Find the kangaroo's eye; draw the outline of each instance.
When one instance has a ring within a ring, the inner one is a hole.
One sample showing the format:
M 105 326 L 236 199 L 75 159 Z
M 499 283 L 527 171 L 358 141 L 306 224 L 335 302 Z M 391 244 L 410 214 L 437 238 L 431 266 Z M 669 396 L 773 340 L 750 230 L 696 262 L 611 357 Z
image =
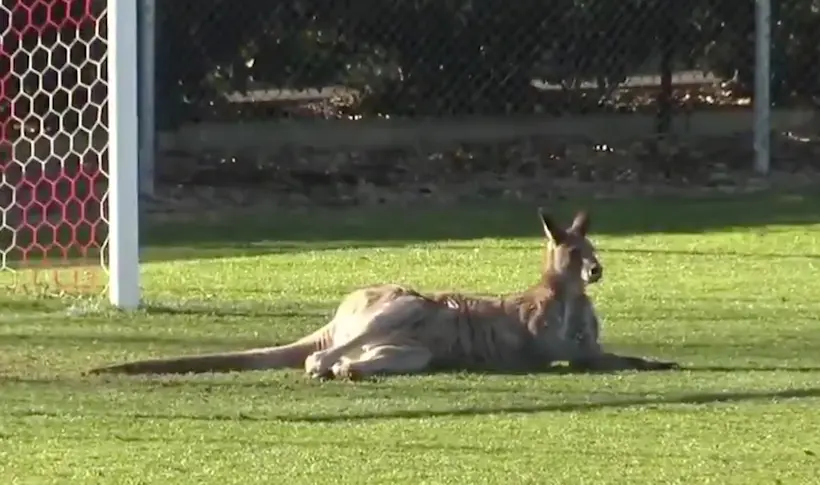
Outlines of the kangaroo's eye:
M 581 251 L 580 249 L 576 247 L 572 247 L 570 250 L 570 253 L 571 257 L 576 258 L 581 256 Z

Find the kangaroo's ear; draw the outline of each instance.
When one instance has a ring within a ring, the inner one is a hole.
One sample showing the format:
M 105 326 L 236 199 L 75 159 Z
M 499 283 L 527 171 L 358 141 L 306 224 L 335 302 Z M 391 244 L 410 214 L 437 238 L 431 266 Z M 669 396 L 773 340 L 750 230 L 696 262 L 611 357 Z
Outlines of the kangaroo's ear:
M 586 211 L 579 211 L 576 215 L 571 226 L 569 230 L 585 238 L 589 230 L 590 222 L 590 217 Z
M 558 245 L 561 244 L 565 237 L 565 231 L 558 225 L 544 212 L 542 208 L 539 208 L 538 211 L 546 238 L 554 244 Z

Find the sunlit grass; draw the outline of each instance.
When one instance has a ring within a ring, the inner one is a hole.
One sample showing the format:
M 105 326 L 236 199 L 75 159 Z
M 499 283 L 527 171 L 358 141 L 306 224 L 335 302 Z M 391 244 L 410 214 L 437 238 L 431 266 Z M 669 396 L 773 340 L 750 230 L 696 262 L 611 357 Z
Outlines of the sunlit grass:
M 3 483 L 293 483 L 531 483 L 535 484 L 612 483 L 815 483 L 820 449 L 820 353 L 816 275 L 820 261 L 820 204 L 815 200 L 749 199 L 742 203 L 713 201 L 707 206 L 685 202 L 592 204 L 595 236 L 606 270 L 606 281 L 591 290 L 604 323 L 604 344 L 616 351 L 677 360 L 689 368 L 685 372 L 652 374 L 499 376 L 456 374 L 389 378 L 363 383 L 314 382 L 293 371 L 155 378 L 87 378 L 80 373 L 93 366 L 129 358 L 240 348 L 292 339 L 326 322 L 335 303 L 345 292 L 364 284 L 393 281 L 431 290 L 455 289 L 494 294 L 522 289 L 537 276 L 541 243 L 534 213 L 512 207 L 408 212 L 399 218 L 387 211 L 318 211 L 310 216 L 275 215 L 249 229 L 247 220 L 235 222 L 233 237 L 225 236 L 227 225 L 208 232 L 203 225 L 177 226 L 181 237 L 174 239 L 169 228 L 153 227 L 143 266 L 146 308 L 132 315 L 108 311 L 92 300 L 5 296 L 0 301 L 8 310 L 0 315 L 0 473 Z

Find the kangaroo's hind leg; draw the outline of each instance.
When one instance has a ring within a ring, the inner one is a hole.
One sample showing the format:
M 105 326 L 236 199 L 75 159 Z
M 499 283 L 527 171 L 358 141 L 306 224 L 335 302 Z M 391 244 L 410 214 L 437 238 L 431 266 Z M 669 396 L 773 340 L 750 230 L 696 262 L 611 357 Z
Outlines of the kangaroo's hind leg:
M 327 349 L 309 355 L 305 362 L 305 370 L 308 375 L 315 378 L 329 377 L 333 375 L 333 366 L 343 360 L 359 359 L 362 353 L 368 349 L 393 341 L 416 322 L 424 318 L 428 309 L 424 300 L 414 296 L 401 296 L 373 312 L 365 312 L 361 314 L 341 315 L 336 317 L 341 319 L 336 330 L 341 337 L 334 336 L 334 345 Z
M 396 374 L 420 372 L 428 368 L 433 356 L 427 348 L 414 344 L 404 345 L 387 344 L 371 347 L 356 359 L 349 359 L 343 358 L 331 368 L 335 378 L 358 379 L 367 378 L 379 374 Z

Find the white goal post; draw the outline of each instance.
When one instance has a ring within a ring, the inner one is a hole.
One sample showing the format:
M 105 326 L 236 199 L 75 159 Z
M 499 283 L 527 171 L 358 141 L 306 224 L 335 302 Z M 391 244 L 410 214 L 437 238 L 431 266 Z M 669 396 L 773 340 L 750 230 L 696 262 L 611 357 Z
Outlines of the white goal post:
M 140 303 L 139 256 L 139 129 L 138 102 L 139 77 L 138 62 L 138 0 L 107 0 L 109 106 L 109 195 L 109 297 L 112 304 L 123 309 L 136 309 Z

